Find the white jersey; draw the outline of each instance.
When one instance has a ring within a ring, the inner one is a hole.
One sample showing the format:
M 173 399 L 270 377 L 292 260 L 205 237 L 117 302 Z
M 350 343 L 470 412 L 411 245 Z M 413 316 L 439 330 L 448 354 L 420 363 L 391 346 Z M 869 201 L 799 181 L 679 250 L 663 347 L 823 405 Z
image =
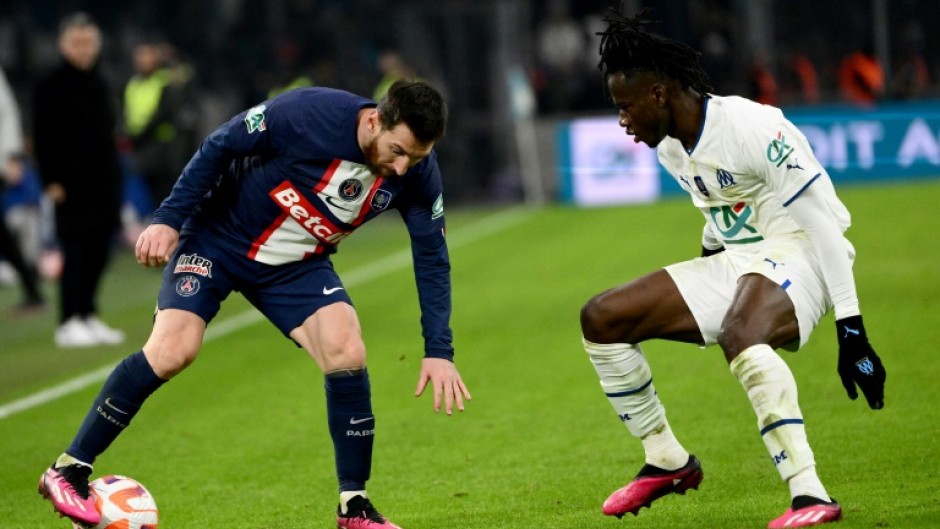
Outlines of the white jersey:
M 711 247 L 724 246 L 727 250 L 744 249 L 750 244 L 766 239 L 792 235 L 803 231 L 784 208 L 810 185 L 822 191 L 831 216 L 843 233 L 850 224 L 850 214 L 837 196 L 827 173 L 816 159 L 806 138 L 777 108 L 760 104 L 744 98 L 711 96 L 706 100 L 704 124 L 694 147 L 688 152 L 676 138 L 666 137 L 658 147 L 659 161 L 690 195 L 693 203 L 704 214 L 707 224 L 703 242 L 712 241 Z

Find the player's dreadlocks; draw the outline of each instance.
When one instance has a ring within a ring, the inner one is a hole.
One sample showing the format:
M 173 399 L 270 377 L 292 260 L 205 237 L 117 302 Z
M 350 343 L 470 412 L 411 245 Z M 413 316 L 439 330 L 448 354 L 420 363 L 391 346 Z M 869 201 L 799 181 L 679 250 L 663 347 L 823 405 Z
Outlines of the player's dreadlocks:
M 601 36 L 599 51 L 601 58 L 597 68 L 602 71 L 605 82 L 609 75 L 615 72 L 625 73 L 636 70 L 646 70 L 671 77 L 680 82 L 683 88 L 690 87 L 702 94 L 714 91 L 706 73 L 699 63 L 701 53 L 680 42 L 651 33 L 644 28 L 656 22 L 645 19 L 651 8 L 645 8 L 632 18 L 625 15 L 620 10 L 610 7 L 603 20 L 608 23 L 607 29 L 596 34 Z

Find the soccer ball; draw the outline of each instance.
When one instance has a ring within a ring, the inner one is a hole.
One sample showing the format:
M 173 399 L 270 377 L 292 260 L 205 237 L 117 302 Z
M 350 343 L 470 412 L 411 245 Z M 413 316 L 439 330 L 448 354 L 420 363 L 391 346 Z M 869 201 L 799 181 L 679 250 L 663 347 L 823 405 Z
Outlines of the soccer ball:
M 158 523 L 158 513 L 157 506 L 152 496 L 144 486 L 132 478 L 119 475 L 108 475 L 97 478 L 89 484 L 90 492 L 94 497 L 97 508 L 102 518 L 95 529 L 157 529 Z

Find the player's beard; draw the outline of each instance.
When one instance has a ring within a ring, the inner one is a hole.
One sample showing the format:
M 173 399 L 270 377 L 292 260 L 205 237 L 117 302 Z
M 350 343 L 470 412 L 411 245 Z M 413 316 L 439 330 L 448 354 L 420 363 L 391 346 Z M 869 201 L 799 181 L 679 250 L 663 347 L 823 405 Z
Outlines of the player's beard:
M 384 167 L 378 163 L 379 156 L 378 147 L 378 143 L 375 139 L 368 144 L 367 144 L 364 150 L 365 165 L 373 175 L 381 177 L 388 177 L 393 175 L 394 171 L 387 167 Z

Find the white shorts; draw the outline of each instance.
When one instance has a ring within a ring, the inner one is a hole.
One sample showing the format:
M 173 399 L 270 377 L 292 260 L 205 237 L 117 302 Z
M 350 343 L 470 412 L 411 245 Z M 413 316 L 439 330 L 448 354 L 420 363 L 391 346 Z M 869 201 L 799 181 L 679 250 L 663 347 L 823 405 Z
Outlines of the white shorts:
M 677 286 L 698 325 L 706 345 L 715 344 L 725 315 L 729 308 L 737 286 L 738 279 L 743 275 L 753 273 L 761 274 L 782 287 L 788 295 L 794 305 L 799 327 L 799 342 L 784 346 L 788 350 L 796 350 L 807 342 L 813 329 L 832 306 L 823 275 L 810 241 L 805 236 L 760 241 L 743 248 L 734 248 L 706 258 L 697 258 L 665 267 Z M 849 244 L 850 254 L 854 260 L 854 251 Z

